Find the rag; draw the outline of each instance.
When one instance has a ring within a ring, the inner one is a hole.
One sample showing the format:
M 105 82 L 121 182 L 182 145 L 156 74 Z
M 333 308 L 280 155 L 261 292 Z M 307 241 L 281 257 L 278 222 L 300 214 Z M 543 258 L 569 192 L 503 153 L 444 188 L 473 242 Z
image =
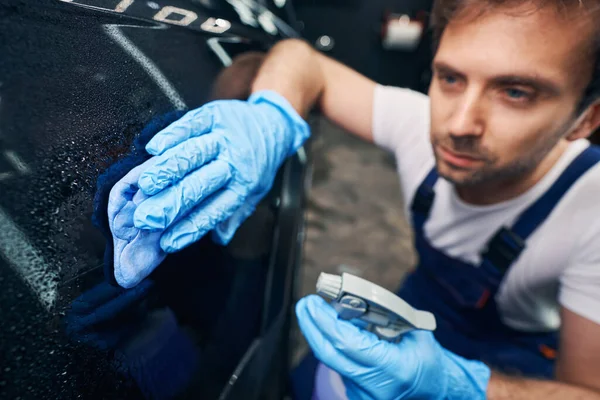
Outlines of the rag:
M 108 210 L 109 225 L 112 233 L 114 249 L 114 272 L 117 283 L 124 288 L 130 288 L 136 286 L 145 278 L 166 258 L 166 254 L 160 247 L 161 230 L 144 230 L 134 227 L 133 215 L 138 205 L 149 197 L 140 191 L 137 182 L 140 174 L 155 162 L 156 158 L 152 158 L 132 170 L 114 186 L 109 195 Z
M 149 279 L 132 289 L 125 289 L 103 282 L 83 293 L 72 302 L 65 316 L 66 333 L 74 341 L 113 354 L 112 362 L 116 371 L 136 384 L 147 399 L 168 399 L 180 394 L 190 383 L 199 364 L 199 354 L 192 341 L 180 327 L 173 311 L 169 307 L 153 308 L 148 307 L 148 300 L 156 289 L 153 281 Z
M 160 235 L 157 231 L 152 232 L 148 231 L 142 232 L 129 223 L 136 205 L 144 199 L 144 195 L 136 190 L 137 177 L 151 161 L 152 156 L 146 152 L 145 145 L 158 133 L 185 114 L 181 111 L 175 111 L 156 117 L 147 124 L 133 142 L 127 154 L 108 168 L 99 176 L 94 201 L 94 212 L 92 216 L 92 222 L 106 238 L 107 242 L 104 257 L 104 274 L 108 281 L 120 285 L 125 288 L 131 288 L 137 284 L 164 261 L 166 255 L 159 247 Z

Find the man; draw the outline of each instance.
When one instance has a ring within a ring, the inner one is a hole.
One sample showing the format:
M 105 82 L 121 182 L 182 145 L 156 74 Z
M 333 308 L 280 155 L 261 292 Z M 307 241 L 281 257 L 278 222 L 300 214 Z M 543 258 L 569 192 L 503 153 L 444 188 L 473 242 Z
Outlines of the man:
M 412 218 L 420 264 L 402 285 L 398 294 L 418 309 L 431 310 L 439 323 L 434 336 L 424 332 L 409 332 L 398 345 L 385 342 L 347 321 L 339 320 L 331 307 L 315 295 L 301 300 L 296 309 L 301 329 L 318 359 L 342 377 L 348 398 L 398 399 L 402 398 L 453 399 L 489 398 L 600 399 L 600 202 L 600 151 L 586 140 L 600 125 L 600 1 L 439 0 L 435 3 L 432 18 L 436 39 L 433 75 L 428 97 L 405 89 L 383 87 L 315 51 L 300 41 L 284 41 L 273 48 L 261 67 L 248 102 L 215 102 L 191 112 L 155 137 L 146 148 L 160 160 L 140 177 L 139 187 L 151 197 L 136 209 L 135 224 L 140 229 L 165 229 L 160 246 L 170 253 L 188 245 L 212 230 L 214 239 L 225 244 L 270 187 L 277 167 L 310 135 L 302 117 L 315 105 L 334 122 L 363 139 L 395 152 L 408 215 Z

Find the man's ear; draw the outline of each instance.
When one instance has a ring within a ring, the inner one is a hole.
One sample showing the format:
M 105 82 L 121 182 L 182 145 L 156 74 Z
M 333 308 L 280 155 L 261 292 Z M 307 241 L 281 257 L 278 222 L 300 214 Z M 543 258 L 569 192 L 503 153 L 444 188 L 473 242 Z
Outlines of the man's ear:
M 568 135 L 566 139 L 572 141 L 583 138 L 587 138 L 600 128 L 600 99 L 588 107 L 586 111 L 579 117 L 574 129 Z

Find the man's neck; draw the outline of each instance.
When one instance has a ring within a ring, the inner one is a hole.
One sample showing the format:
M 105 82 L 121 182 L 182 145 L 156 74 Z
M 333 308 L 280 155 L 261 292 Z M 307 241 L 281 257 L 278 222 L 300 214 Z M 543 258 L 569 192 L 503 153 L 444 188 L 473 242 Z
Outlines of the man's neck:
M 494 182 L 484 183 L 472 186 L 464 187 L 456 187 L 457 194 L 463 201 L 469 204 L 482 206 L 495 204 L 510 200 L 526 192 L 541 180 L 552 168 L 568 147 L 568 142 L 560 142 L 542 161 L 536 168 L 520 176 L 516 179 Z

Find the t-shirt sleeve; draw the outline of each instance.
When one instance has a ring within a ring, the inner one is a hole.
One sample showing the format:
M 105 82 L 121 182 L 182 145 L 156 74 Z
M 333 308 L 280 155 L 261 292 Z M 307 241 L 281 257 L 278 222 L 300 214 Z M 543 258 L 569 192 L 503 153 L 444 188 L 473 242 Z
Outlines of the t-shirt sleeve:
M 373 113 L 373 124 L 372 128 L 375 144 L 389 151 L 396 153 L 410 147 L 418 137 L 429 134 L 429 100 L 427 95 L 409 89 L 389 86 L 376 85 L 374 94 Z
M 574 222 L 581 222 L 581 228 L 578 244 L 571 255 L 569 264 L 563 272 L 560 280 L 559 303 L 566 308 L 575 313 L 600 325 L 600 223 L 593 221 L 584 222 L 575 220 Z M 583 212 L 579 215 L 594 215 L 582 210 L 578 210 Z M 599 197 L 592 196 L 595 200 Z
M 434 158 L 429 139 L 430 119 L 429 99 L 426 95 L 409 89 L 389 86 L 377 85 L 374 93 L 372 131 L 375 144 L 395 155 L 403 195 L 406 205 L 410 201 L 417 187 L 434 165 Z

